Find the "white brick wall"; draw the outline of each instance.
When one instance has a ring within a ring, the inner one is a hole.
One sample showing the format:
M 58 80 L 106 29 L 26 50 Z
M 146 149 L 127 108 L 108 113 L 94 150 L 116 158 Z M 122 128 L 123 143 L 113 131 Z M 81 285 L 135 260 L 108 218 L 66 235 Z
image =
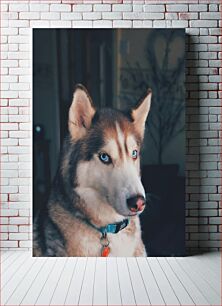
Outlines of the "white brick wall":
M 221 9 L 220 0 L 195 0 L 189 1 L 163 0 L 57 0 L 43 1 L 27 0 L 20 4 L 13 1 L 1 1 L 1 8 L 1 154 L 1 215 L 0 219 L 1 237 L 1 247 L 9 249 L 31 247 L 30 189 L 31 179 L 31 158 L 30 151 L 31 119 L 30 115 L 31 109 L 31 32 L 30 28 L 35 27 L 132 27 L 150 28 L 155 27 L 185 27 L 188 35 L 186 47 L 187 65 L 186 73 L 187 91 L 187 177 L 186 232 L 187 246 L 191 251 L 198 248 L 205 250 L 214 250 L 221 247 L 221 210 L 220 206 L 221 194 L 221 170 L 219 140 L 219 132 L 221 120 L 221 63 L 222 55 L 220 43 L 222 42 L 219 22 L 221 15 Z

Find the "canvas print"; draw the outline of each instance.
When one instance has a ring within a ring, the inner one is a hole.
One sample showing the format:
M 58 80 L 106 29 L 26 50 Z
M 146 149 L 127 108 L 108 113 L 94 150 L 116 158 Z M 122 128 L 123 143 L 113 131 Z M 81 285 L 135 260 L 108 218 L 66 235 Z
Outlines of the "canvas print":
M 33 29 L 33 202 L 33 256 L 87 256 L 100 257 L 117 256 L 136 257 L 185 255 L 185 87 L 184 82 L 185 34 L 183 29 Z

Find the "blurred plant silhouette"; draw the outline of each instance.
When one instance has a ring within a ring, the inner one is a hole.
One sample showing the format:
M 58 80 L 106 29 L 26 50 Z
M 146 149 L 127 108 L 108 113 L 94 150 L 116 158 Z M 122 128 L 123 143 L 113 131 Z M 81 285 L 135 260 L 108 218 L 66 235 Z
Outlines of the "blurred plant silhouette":
M 147 40 L 145 54 L 147 63 L 149 68 L 145 70 L 137 61 L 134 68 L 128 61 L 127 66 L 129 67 L 122 72 L 121 81 L 124 88 L 124 81 L 126 86 L 131 89 L 122 94 L 122 98 L 130 105 L 133 105 L 138 98 L 141 92 L 146 92 L 148 88 L 151 88 L 153 92 L 151 107 L 151 111 L 147 123 L 149 133 L 157 150 L 157 164 L 163 164 L 163 154 L 169 142 L 185 129 L 184 111 L 185 105 L 184 101 L 185 97 L 184 70 L 184 52 L 181 57 L 175 53 L 175 47 L 173 45 L 176 39 L 180 38 L 184 39 L 184 31 L 166 30 L 157 29 L 152 31 Z M 158 38 L 162 40 L 162 62 L 158 57 L 156 50 Z M 170 60 L 172 59 L 172 55 L 176 58 L 175 65 L 170 64 Z

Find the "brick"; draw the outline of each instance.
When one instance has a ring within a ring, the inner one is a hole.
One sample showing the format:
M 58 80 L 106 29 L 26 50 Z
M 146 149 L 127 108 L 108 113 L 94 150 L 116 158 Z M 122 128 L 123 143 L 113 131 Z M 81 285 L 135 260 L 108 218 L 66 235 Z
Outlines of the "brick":
M 24 4 L 20 3 L 22 4 L 9 4 L 9 12 L 10 12 L 17 11 L 15 12 L 28 11 L 29 9 L 29 8 L 28 4 Z
M 18 61 L 16 60 L 1 60 L 1 67 L 18 67 Z
M 114 19 L 113 24 L 114 29 L 115 27 L 120 28 L 131 28 L 132 26 L 132 21 L 130 20 L 115 20 Z
M 214 12 L 219 10 L 219 5 L 217 4 L 209 4 L 209 11 L 214 11 Z
M 50 11 L 64 12 L 71 11 L 71 5 L 67 4 L 51 4 L 50 7 Z
M 179 19 L 185 20 L 189 20 L 198 19 L 198 13 L 190 13 L 184 12 L 186 13 L 179 13 Z
M 7 217 L 0 217 L 0 224 L 3 225 L 8 224 L 9 220 Z
M 200 208 L 203 209 L 217 209 L 218 207 L 218 205 L 216 201 L 209 201 L 205 202 L 200 202 Z
M 30 117 L 27 115 L 9 115 L 9 121 L 12 122 L 19 122 L 17 123 L 24 122 L 28 122 L 30 121 Z
M 207 11 L 207 4 L 189 4 L 189 11 L 193 11 L 198 12 Z
M 1 31 L 1 35 L 18 35 L 18 28 L 2 28 Z M 3 59 L 2 55 L 1 58 Z
M 167 28 L 172 26 L 172 24 L 171 20 L 154 20 L 153 23 L 153 27 L 156 28 Z
M 209 66 L 214 67 L 221 67 L 221 61 L 219 60 L 209 60 Z M 208 48 L 210 46 L 209 44 Z
M 84 12 L 88 12 L 92 11 L 93 6 L 90 4 L 77 4 L 73 6 L 73 11 Z
M 199 244 L 200 247 L 211 247 L 209 248 L 216 247 L 221 247 L 221 242 L 219 241 L 200 241 Z
M 80 21 L 74 21 L 72 22 L 72 26 L 75 28 L 92 28 L 92 20 L 82 20 Z
M 1 142 L 2 147 L 3 146 L 7 146 L 18 145 L 18 140 L 16 139 L 4 138 L 6 139 L 2 139 Z
M 121 12 L 127 12 L 132 11 L 132 5 L 130 4 L 113 4 L 112 7 L 112 11 Z
M 23 13 L 19 13 L 19 19 L 39 19 L 40 17 L 40 13 L 38 12 L 21 12 Z
M 31 248 L 32 247 L 31 242 L 32 241 L 19 241 L 19 247 L 22 248 Z
M 133 20 L 133 28 L 139 28 L 143 27 L 143 21 L 141 20 Z M 152 25 L 152 20 L 151 22 L 151 27 Z
M 172 20 L 172 26 L 175 27 L 184 28 L 188 27 L 188 21 L 186 20 Z
M 18 216 L 18 212 L 17 210 L 9 209 L 1 209 L 1 216 L 4 217 Z M 15 189 L 12 191 L 16 190 L 17 187 L 16 186 L 10 187 L 8 186 L 7 188 L 13 188 Z M 12 192 L 10 191 L 6 192 L 8 193 Z M 4 187 L 1 188 L 6 188 L 5 185 Z
M 93 27 L 97 28 L 101 28 L 105 27 L 103 28 L 108 28 L 112 27 L 112 21 L 108 20 L 96 20 L 94 21 L 93 22 Z
M 30 215 L 30 210 L 28 209 L 20 209 L 19 212 L 19 216 L 24 217 L 29 217 Z
M 26 232 L 31 232 L 30 227 L 28 226 L 19 226 L 19 232 L 28 233 Z
M 30 11 L 41 12 L 45 12 L 49 11 L 49 4 L 45 4 L 41 3 L 42 4 L 34 3 L 30 3 L 29 5 Z
M 60 18 L 60 13 L 56 12 L 45 12 L 41 13 L 41 19 L 52 20 L 59 20 Z M 64 14 L 69 14 L 71 13 L 61 13 Z M 64 15 L 62 16 L 64 17 L 60 19 L 65 19 L 64 16 Z
M 1 241 L 0 244 L 1 249 L 2 248 L 6 247 L 9 248 L 13 247 L 17 248 L 18 246 L 18 242 L 16 241 Z
M 170 5 L 166 5 L 166 11 L 169 12 L 187 12 L 188 10 L 188 5 L 182 4 L 181 5 L 177 4 L 174 4 Z
M 82 18 L 82 14 L 77 12 L 73 12 L 69 13 L 61 13 L 61 19 L 64 20 L 81 20 Z
M 217 232 L 217 226 L 213 225 L 210 225 L 206 226 L 199 226 L 199 230 L 200 234 L 202 232 Z
M 18 130 L 18 124 L 16 123 L 5 123 L 1 125 L 1 130 Z
M 111 4 L 94 4 L 93 7 L 93 11 L 106 12 L 111 11 Z
M 154 5 L 148 4 L 150 5 L 145 5 L 143 6 L 144 10 L 144 12 L 159 12 L 157 13 L 161 12 L 165 12 L 165 8 L 164 5 Z
M 51 22 L 50 20 L 50 26 L 53 28 L 70 28 L 71 26 L 71 21 L 66 20 L 62 21 L 58 20 L 60 21 L 55 20 L 57 21 L 52 20 Z
M 174 20 L 178 19 L 178 14 L 176 13 L 165 13 L 165 19 Z
M 26 217 L 10 217 L 9 220 L 10 218 L 9 223 L 11 224 L 15 224 L 22 225 L 29 224 L 29 219 Z
M 143 13 L 137 12 L 139 13 L 135 12 L 123 12 L 123 19 L 155 19 L 153 20 L 160 19 L 164 19 L 164 14 L 162 13 L 155 13 L 141 12 Z
M 9 236 L 9 240 L 28 240 L 28 234 L 26 233 L 10 233 Z
M 197 240 L 199 241 L 204 240 L 208 240 L 209 238 L 209 234 L 207 233 L 191 233 L 190 236 L 191 236 L 191 240 Z
M 153 25 L 151 20 L 143 20 L 142 23 L 142 27 L 145 28 L 151 28 Z
M 112 19 L 110 20 L 115 19 L 122 19 L 122 13 L 120 12 L 105 12 L 103 13 L 102 14 L 102 19 Z
M 221 233 L 210 233 L 210 240 L 216 240 L 221 241 L 222 236 Z
M 20 154 L 29 153 L 29 148 L 22 146 L 10 146 L 12 147 L 8 147 L 8 152 L 11 154 Z
M 1 4 L 1 11 L 4 12 L 8 11 L 8 4 Z
M 218 13 L 214 12 L 213 13 L 211 12 L 201 12 L 200 15 L 200 19 L 204 19 L 208 20 L 211 19 L 216 20 L 220 20 L 221 16 L 221 14 L 219 11 Z
M 205 28 L 206 27 L 212 28 L 213 27 L 217 27 L 217 21 L 215 20 L 190 20 L 192 21 L 188 21 L 190 22 L 190 26 L 193 27 L 197 27 L 200 28 L 198 27 L 202 28 L 201 27 Z
M 29 106 L 29 100 L 27 99 L 12 99 L 14 100 L 9 100 L 9 105 L 12 106 Z
M 199 212 L 199 216 L 204 216 L 208 217 L 213 216 L 217 216 L 217 210 L 207 209 L 201 209 Z
M 93 20 L 102 19 L 102 15 L 101 12 L 88 12 L 81 14 L 83 15 L 83 19 L 89 20 Z M 109 14 L 108 12 L 107 14 Z
M 219 35 L 217 36 L 221 35 L 221 29 L 219 28 L 213 28 L 209 29 L 210 36 L 211 35 Z
M 13 75 L 28 75 L 26 74 L 30 75 L 30 68 L 11 68 L 10 70 L 9 68 L 9 73 Z
M 9 27 L 28 27 L 29 25 L 29 21 L 27 20 L 9 20 Z M 16 37 L 12 37 L 12 38 L 16 39 Z M 13 43 L 13 40 L 12 41 Z
M 137 3 L 133 5 L 133 11 L 136 12 L 142 12 L 143 10 L 143 5 L 141 4 L 137 4 Z

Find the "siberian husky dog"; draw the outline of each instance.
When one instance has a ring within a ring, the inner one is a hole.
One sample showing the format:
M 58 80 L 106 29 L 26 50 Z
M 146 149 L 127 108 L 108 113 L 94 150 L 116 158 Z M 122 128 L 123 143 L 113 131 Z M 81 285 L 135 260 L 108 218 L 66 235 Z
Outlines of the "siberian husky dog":
M 68 121 L 69 132 L 64 142 L 57 173 L 53 183 L 51 192 L 48 202 L 35 219 L 34 226 L 34 233 L 33 256 L 146 256 L 146 251 L 142 241 L 139 214 L 144 210 L 146 202 L 145 193 L 140 176 L 140 152 L 144 134 L 145 122 L 150 109 L 152 91 L 150 89 L 145 96 L 136 107 L 127 112 L 106 108 L 96 110 L 86 88 L 81 85 L 77 85 L 73 95 L 73 100 L 69 110 Z

